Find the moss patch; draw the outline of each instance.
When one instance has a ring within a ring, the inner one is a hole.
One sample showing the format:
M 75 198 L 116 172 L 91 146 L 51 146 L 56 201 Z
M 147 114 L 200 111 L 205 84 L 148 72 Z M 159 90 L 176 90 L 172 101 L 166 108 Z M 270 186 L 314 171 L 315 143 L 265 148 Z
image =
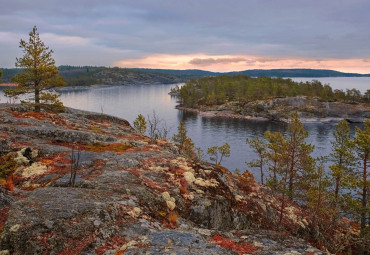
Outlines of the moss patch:
M 134 147 L 133 146 L 129 144 L 116 143 L 110 144 L 95 143 L 91 145 L 87 145 L 86 148 L 88 150 L 96 152 L 104 152 L 108 151 L 119 152 L 123 152 L 130 148 Z
M 17 164 L 13 157 L 12 156 L 8 154 L 9 155 L 4 155 L 0 157 L 0 183 L 5 180 L 8 175 L 10 175 L 16 170 Z

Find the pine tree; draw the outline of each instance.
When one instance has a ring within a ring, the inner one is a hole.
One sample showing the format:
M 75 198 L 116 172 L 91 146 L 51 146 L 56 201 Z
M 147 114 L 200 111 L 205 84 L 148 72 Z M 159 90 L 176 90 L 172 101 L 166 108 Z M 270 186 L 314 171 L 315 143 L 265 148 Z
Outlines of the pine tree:
M 328 189 L 331 185 L 330 179 L 328 177 L 325 172 L 324 166 L 325 158 L 320 158 L 318 163 L 315 167 L 313 172 L 312 172 L 308 181 L 306 196 L 303 199 L 306 203 L 308 209 L 311 213 L 312 222 L 316 229 L 316 231 L 327 231 L 334 226 L 332 224 L 333 222 L 327 219 L 338 218 L 338 211 L 334 211 L 330 203 L 330 194 Z
M 220 165 L 222 161 L 223 157 L 229 157 L 230 155 L 230 146 L 227 142 L 223 145 L 218 147 L 219 146 L 215 146 L 208 148 L 207 153 L 208 154 L 210 155 L 210 160 L 215 161 L 216 166 L 217 165 Z
M 221 154 L 220 159 L 218 163 L 218 165 L 220 165 L 223 158 L 224 157 L 230 157 L 230 145 L 227 143 L 225 143 L 225 144 L 219 147 L 218 146 L 218 150 L 220 153 Z
M 133 123 L 134 125 L 135 130 L 136 130 L 142 134 L 145 134 L 147 127 L 147 123 L 144 116 L 141 114 L 140 113 Z
M 272 189 L 276 191 L 278 187 L 279 181 L 278 176 L 283 176 L 286 168 L 287 161 L 288 155 L 287 156 L 288 150 L 288 143 L 285 137 L 279 132 L 272 133 L 266 130 L 264 136 L 267 141 L 267 145 L 266 143 L 267 148 L 266 153 L 267 162 L 269 166 L 269 170 L 272 174 L 266 183 L 273 188 Z
M 369 173 L 367 168 L 370 164 L 370 119 L 366 119 L 364 123 L 364 129 L 362 130 L 356 126 L 356 135 L 354 141 L 355 150 L 361 162 L 361 169 L 357 172 L 358 174 L 357 179 L 355 183 L 356 189 L 354 193 L 361 195 L 357 198 L 353 199 L 354 211 L 356 215 L 354 216 L 359 216 L 360 220 L 361 233 L 362 237 L 366 231 L 369 227 L 367 224 L 369 224 L 370 205 L 368 201 L 369 199 L 369 194 L 370 180 L 368 179 Z M 368 229 L 368 234 L 370 234 Z
M 172 139 L 179 148 L 180 149 L 180 153 L 189 158 L 191 158 L 194 151 L 194 143 L 191 139 L 191 138 L 187 136 L 187 130 L 186 130 L 184 122 L 181 121 L 178 127 L 178 133 L 173 135 L 173 137 Z
M 185 127 L 185 125 L 183 121 L 181 121 L 178 127 L 178 133 L 174 135 L 173 135 L 172 139 L 178 147 L 182 150 L 184 146 L 184 144 L 187 138 L 187 131 Z
M 246 141 L 253 150 L 258 156 L 258 159 L 247 163 L 249 166 L 259 168 L 260 170 L 261 179 L 261 183 L 264 184 L 264 174 L 263 167 L 266 160 L 267 155 L 266 154 L 266 144 L 263 140 L 258 137 L 257 137 L 253 139 L 248 139 L 247 137 Z
M 304 130 L 303 125 L 299 119 L 297 113 L 293 113 L 289 124 L 288 131 L 288 161 L 287 165 L 288 169 L 288 195 L 290 199 L 293 199 L 295 192 L 295 187 L 298 181 L 304 180 L 304 176 L 313 170 L 314 163 L 314 159 L 309 155 L 314 151 L 314 146 L 306 143 L 304 140 L 308 135 L 308 131 Z
M 9 89 L 4 91 L 7 96 L 13 97 L 21 94 L 32 93 L 34 94 L 34 98 L 30 99 L 35 103 L 32 103 L 36 112 L 40 111 L 42 102 L 49 101 L 52 99 L 52 106 L 55 102 L 55 106 L 60 106 L 61 104 L 57 97 L 51 97 L 49 92 L 42 92 L 55 87 L 65 86 L 62 76 L 58 76 L 58 69 L 55 65 L 55 61 L 52 57 L 53 50 L 51 50 L 41 41 L 36 25 L 29 34 L 29 41 L 27 42 L 21 39 L 19 47 L 23 50 L 24 56 L 16 60 L 16 67 L 23 68 L 22 72 L 11 80 L 19 85 L 13 89 Z
M 355 161 L 353 147 L 353 143 L 351 143 L 350 130 L 349 126 L 347 121 L 343 120 L 337 124 L 333 133 L 335 139 L 332 143 L 332 153 L 330 154 L 330 158 L 334 164 L 329 166 L 331 171 L 331 175 L 334 180 L 334 197 L 336 202 L 338 203 L 339 193 L 343 186 L 348 188 L 348 183 L 350 175 L 351 165 L 352 167 Z

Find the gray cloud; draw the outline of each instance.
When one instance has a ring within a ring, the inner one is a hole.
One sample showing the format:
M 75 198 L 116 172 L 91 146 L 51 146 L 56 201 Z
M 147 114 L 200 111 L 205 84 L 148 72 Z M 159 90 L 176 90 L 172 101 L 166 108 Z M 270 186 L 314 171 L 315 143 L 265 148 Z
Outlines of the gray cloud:
M 245 62 L 245 59 L 243 58 L 195 58 L 188 62 L 190 63 L 190 64 L 202 66 L 207 66 L 215 64 L 225 64 L 232 63 Z
M 370 0 L 335 1 L 321 0 L 235 0 L 227 2 L 223 0 L 189 0 L 185 1 L 175 0 L 105 0 L 50 0 L 46 3 L 42 0 L 0 0 L 0 33 L 9 33 L 26 38 L 33 25 L 37 25 L 41 34 L 50 33 L 60 36 L 74 36 L 83 38 L 90 42 L 87 46 L 65 47 L 61 45 L 48 45 L 63 59 L 62 64 L 90 64 L 91 60 L 105 64 L 126 58 L 136 58 L 151 54 L 187 54 L 191 53 L 220 54 L 239 54 L 260 55 L 270 61 L 274 58 L 293 57 L 316 58 L 370 58 L 370 49 L 368 45 L 370 34 L 368 27 L 370 23 Z M 14 66 L 15 52 L 20 54 L 17 43 L 13 45 L 0 39 L 0 66 Z

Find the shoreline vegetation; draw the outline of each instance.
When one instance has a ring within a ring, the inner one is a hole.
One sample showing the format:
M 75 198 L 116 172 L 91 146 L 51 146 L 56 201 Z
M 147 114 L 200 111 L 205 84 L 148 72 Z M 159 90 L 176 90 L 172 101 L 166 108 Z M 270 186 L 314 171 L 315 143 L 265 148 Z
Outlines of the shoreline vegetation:
M 221 117 L 245 119 L 289 122 L 289 116 L 294 112 L 298 112 L 303 122 L 320 122 L 325 123 L 334 122 L 338 122 L 344 119 L 350 122 L 361 122 L 370 117 L 370 89 L 363 94 L 357 89 L 349 89 L 345 92 L 337 89 L 333 90 L 329 85 L 323 84 L 316 80 L 309 82 L 295 82 L 290 79 L 262 77 L 254 78 L 243 75 L 209 77 L 197 79 L 193 79 L 180 88 L 176 87 L 172 89 L 169 94 L 178 96 L 180 105 L 175 108 L 182 110 L 196 112 L 202 116 L 211 117 Z

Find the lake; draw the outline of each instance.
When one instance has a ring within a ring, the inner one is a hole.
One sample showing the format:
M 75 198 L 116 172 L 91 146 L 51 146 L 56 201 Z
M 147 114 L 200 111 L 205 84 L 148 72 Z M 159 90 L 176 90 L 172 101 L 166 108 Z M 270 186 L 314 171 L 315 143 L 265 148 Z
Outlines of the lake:
M 61 99 L 66 106 L 91 111 L 108 114 L 123 118 L 127 120 L 132 124 L 138 114 L 143 114 L 145 117 L 153 115 L 153 110 L 161 118 L 169 130 L 169 139 L 177 131 L 177 127 L 180 121 L 184 121 L 189 137 L 194 141 L 196 146 L 202 148 L 205 154 L 204 158 L 208 160 L 206 153 L 208 147 L 222 145 L 227 141 L 231 147 L 231 157 L 222 159 L 222 165 L 233 171 L 237 168 L 242 171 L 248 169 L 255 174 L 256 180 L 260 180 L 258 170 L 251 169 L 244 163 L 257 158 L 246 143 L 246 138 L 253 138 L 257 136 L 263 136 L 263 133 L 268 130 L 272 132 L 279 131 L 285 134 L 287 126 L 286 124 L 267 121 L 262 121 L 238 119 L 201 117 L 194 113 L 185 112 L 175 109 L 177 99 L 167 94 L 174 85 L 127 85 L 125 86 L 102 86 L 75 88 L 64 88 L 61 92 Z M 309 133 L 308 142 L 315 145 L 314 156 L 324 156 L 329 154 L 331 149 L 332 134 L 334 127 L 334 123 L 311 123 L 304 125 Z M 0 93 L 0 102 L 6 101 L 1 91 Z M 354 126 L 352 123 L 351 128 L 353 134 L 354 132 Z M 366 84 L 362 79 L 360 84 Z M 364 88 L 355 87 L 363 91 Z M 364 78 L 360 78 L 369 81 L 370 79 Z M 332 83 L 332 88 L 337 88 Z M 352 78 L 350 79 L 356 80 L 359 78 Z M 317 78 L 320 80 L 324 78 Z

